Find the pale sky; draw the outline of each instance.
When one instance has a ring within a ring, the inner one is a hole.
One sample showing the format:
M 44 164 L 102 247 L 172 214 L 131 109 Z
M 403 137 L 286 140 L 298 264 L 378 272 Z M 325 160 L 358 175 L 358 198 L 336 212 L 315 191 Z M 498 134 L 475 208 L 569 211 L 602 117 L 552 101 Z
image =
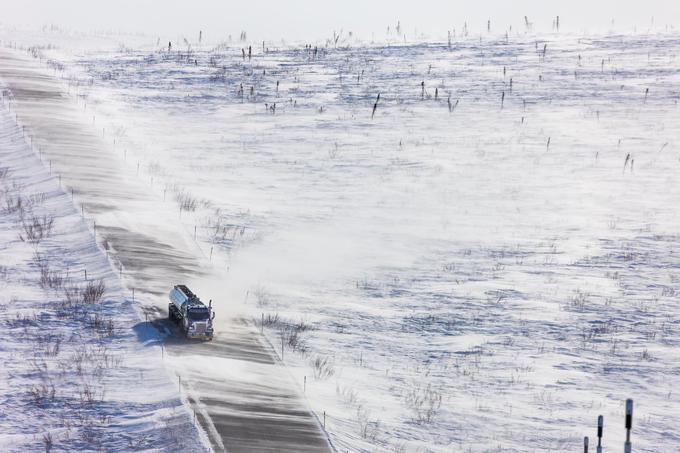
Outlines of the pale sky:
M 653 17 L 655 29 L 664 29 L 667 24 L 680 29 L 680 0 L 653 0 L 637 1 L 615 0 L 567 0 L 561 1 L 539 0 L 409 0 L 340 0 L 330 1 L 308 0 L 251 0 L 239 2 L 212 0 L 2 0 L 3 5 L 0 20 L 5 25 L 39 26 L 50 24 L 83 31 L 93 30 L 142 31 L 151 34 L 184 34 L 192 36 L 202 29 L 209 40 L 220 40 L 231 34 L 236 36 L 245 29 L 251 38 L 311 40 L 329 37 L 334 30 L 352 31 L 363 38 L 384 37 L 387 26 L 400 22 L 408 35 L 416 30 L 440 37 L 453 28 L 459 31 L 466 20 L 472 32 L 480 32 L 486 29 L 487 20 L 491 18 L 493 31 L 503 33 L 509 24 L 522 29 L 525 14 L 538 30 L 550 30 L 554 17 L 559 14 L 562 30 L 592 32 L 605 30 L 630 31 L 635 24 L 640 31 L 649 28 Z

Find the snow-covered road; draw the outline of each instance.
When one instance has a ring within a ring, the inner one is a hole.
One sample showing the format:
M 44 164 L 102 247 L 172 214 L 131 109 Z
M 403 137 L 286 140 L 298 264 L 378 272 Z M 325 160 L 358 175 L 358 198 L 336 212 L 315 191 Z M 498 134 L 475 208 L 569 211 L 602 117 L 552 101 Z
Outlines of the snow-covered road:
M 89 227 L 79 214 L 69 195 L 61 189 L 57 178 L 27 144 L 21 127 L 16 124 L 14 113 L 7 110 L 7 102 L 4 98 L 0 114 L 0 336 L 0 452 L 47 451 L 141 451 L 176 450 L 200 452 L 208 450 L 192 420 L 192 416 L 163 364 L 158 332 L 140 319 L 141 313 L 127 295 L 104 252 L 96 243 Z M 86 300 L 80 294 L 101 284 L 101 293 Z
M 177 220 L 178 214 L 168 202 L 165 210 L 163 195 L 137 178 L 135 172 L 114 157 L 112 145 L 105 139 L 107 131 L 97 127 L 96 119 L 69 97 L 63 84 L 35 62 L 21 54 L 4 50 L 0 54 L 0 79 L 12 104 L 12 110 L 32 144 L 68 193 L 72 193 L 73 200 L 96 233 L 98 243 L 106 250 L 118 269 L 123 282 L 136 302 L 140 302 L 150 318 L 160 326 L 171 328 L 161 319 L 165 312 L 167 291 L 176 283 L 199 283 L 217 288 L 223 276 L 211 264 Z M 171 336 L 167 342 L 165 363 L 175 373 L 217 450 L 242 451 L 323 451 L 331 449 L 317 419 L 310 413 L 285 368 L 279 365 L 256 332 L 242 320 L 237 310 L 232 310 L 227 301 L 214 298 L 218 317 L 217 338 L 211 343 L 186 343 Z

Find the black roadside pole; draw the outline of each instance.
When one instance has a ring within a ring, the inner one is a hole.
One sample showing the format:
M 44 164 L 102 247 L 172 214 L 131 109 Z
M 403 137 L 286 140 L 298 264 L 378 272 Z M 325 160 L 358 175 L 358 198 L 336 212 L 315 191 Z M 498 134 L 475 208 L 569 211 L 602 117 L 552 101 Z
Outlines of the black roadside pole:
M 598 442 L 596 450 L 596 453 L 602 453 L 602 447 L 601 443 L 603 434 L 603 416 L 599 414 L 598 419 L 598 428 L 597 430 Z
M 624 453 L 632 453 L 632 447 L 630 439 L 630 434 L 632 426 L 633 406 L 633 399 L 626 399 L 626 415 L 625 419 L 626 435 L 626 441 L 624 445 Z

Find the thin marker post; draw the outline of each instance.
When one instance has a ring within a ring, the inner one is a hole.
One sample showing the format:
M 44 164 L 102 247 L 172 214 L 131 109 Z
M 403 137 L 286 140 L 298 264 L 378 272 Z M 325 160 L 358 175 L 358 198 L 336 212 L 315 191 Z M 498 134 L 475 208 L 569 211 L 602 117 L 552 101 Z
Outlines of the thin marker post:
M 632 428 L 633 406 L 633 399 L 626 399 L 626 415 L 625 419 L 626 435 L 626 441 L 624 445 L 624 453 L 632 453 L 632 447 L 630 439 L 630 433 Z
M 602 453 L 602 446 L 601 444 L 603 432 L 603 416 L 599 414 L 598 419 L 598 428 L 597 430 L 598 442 L 596 450 L 596 453 Z

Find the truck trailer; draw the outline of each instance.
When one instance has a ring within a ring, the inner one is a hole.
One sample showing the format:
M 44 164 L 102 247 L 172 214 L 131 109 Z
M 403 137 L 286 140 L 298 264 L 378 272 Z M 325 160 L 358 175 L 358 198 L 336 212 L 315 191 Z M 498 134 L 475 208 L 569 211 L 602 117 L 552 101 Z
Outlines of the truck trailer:
M 212 310 L 212 301 L 206 306 L 186 285 L 175 285 L 169 295 L 170 300 L 169 307 L 169 319 L 179 325 L 187 338 L 191 338 L 211 340 L 213 336 L 213 321 L 215 314 Z

